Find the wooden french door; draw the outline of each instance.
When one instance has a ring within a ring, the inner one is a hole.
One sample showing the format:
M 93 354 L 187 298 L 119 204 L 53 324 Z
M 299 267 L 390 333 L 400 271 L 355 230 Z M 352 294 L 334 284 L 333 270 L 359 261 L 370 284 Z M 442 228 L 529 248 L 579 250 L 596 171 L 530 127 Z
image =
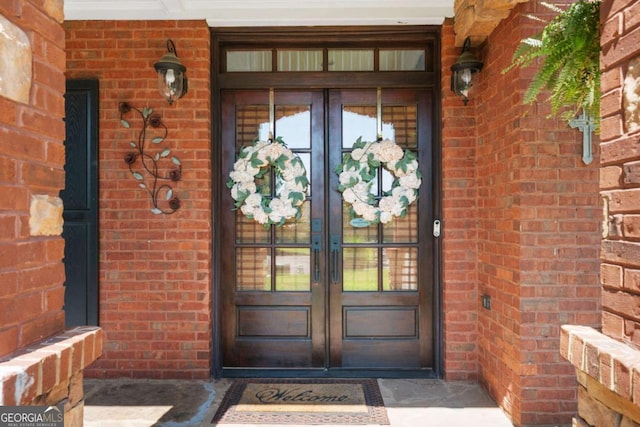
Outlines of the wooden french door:
M 430 370 L 434 368 L 434 317 L 432 169 L 432 91 L 428 89 L 395 89 L 381 90 L 383 137 L 392 139 L 403 148 L 418 153 L 423 180 L 417 202 L 411 205 L 408 214 L 387 224 L 364 226 L 353 221 L 337 189 L 339 176 L 333 171 L 357 138 L 375 140 L 377 133 L 377 90 L 275 90 L 275 133 L 305 162 L 310 188 L 299 220 L 266 228 L 234 209 L 233 201 L 227 188 L 222 189 L 221 234 L 222 368 L 261 369 L 290 368 L 339 372 L 346 370 Z M 241 147 L 269 137 L 269 91 L 229 90 L 222 93 L 221 105 L 222 177 L 225 182 Z M 392 179 L 388 172 L 380 169 L 374 190 L 380 194 L 389 189 Z

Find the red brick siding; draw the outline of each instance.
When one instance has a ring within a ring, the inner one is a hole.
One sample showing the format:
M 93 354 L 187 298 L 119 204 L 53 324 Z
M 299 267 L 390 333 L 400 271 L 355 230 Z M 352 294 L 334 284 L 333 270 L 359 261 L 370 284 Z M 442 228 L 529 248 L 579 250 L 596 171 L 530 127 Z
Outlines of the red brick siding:
M 68 78 L 98 78 L 100 86 L 99 183 L 100 227 L 100 324 L 105 333 L 104 356 L 84 374 L 95 377 L 206 378 L 210 375 L 212 353 L 211 292 L 211 213 L 210 134 L 210 48 L 208 27 L 204 21 L 70 21 L 65 23 Z M 160 114 L 168 128 L 167 145 L 183 164 L 183 176 L 173 189 L 182 201 L 182 208 L 172 215 L 153 215 L 151 201 L 131 176 L 122 157 L 129 151 L 129 141 L 137 135 L 137 129 L 126 130 L 120 123 L 118 105 L 123 100 L 138 108 L 150 107 Z M 153 65 L 166 51 L 166 41 L 170 37 L 175 43 L 179 58 L 187 68 L 189 93 L 170 107 L 156 89 L 156 77 Z
M 478 376 L 478 314 L 477 247 L 476 196 L 477 190 L 475 182 L 476 146 L 476 120 L 475 111 L 471 104 L 465 107 L 460 99 L 450 91 L 450 67 L 460 54 L 460 50 L 454 47 L 453 22 L 446 21 L 442 29 L 442 189 L 443 225 L 442 245 L 443 273 L 444 374 L 447 380 L 476 380 Z
M 601 8 L 601 19 L 603 23 L 601 65 L 603 72 L 601 113 L 603 120 L 603 126 L 601 139 L 602 163 L 600 186 L 602 196 L 609 199 L 608 234 L 602 241 L 602 303 L 603 307 L 602 332 L 610 337 L 640 346 L 640 319 L 637 308 L 640 304 L 640 237 L 638 233 L 640 208 L 640 181 L 638 170 L 640 155 L 640 132 L 629 133 L 625 128 L 622 104 L 622 89 L 629 62 L 640 57 L 640 33 L 639 6 L 636 1 L 604 1 Z
M 58 195 L 64 184 L 64 97 L 64 31 L 60 23 L 45 10 L 41 0 L 16 0 L 0 3 L 0 14 L 25 32 L 31 42 L 33 79 L 28 103 L 22 104 L 0 96 L 0 186 L 3 202 L 0 208 L 0 357 L 64 329 L 63 297 L 64 267 L 62 260 L 64 252 L 64 241 L 60 236 L 42 237 L 30 237 L 29 222 L 30 196 L 37 194 Z
M 473 272 L 467 271 L 469 283 L 465 293 L 474 297 L 475 313 L 467 308 L 462 315 L 469 319 L 477 316 L 477 346 L 480 381 L 511 416 L 517 425 L 532 425 L 569 423 L 576 406 L 575 376 L 572 366 L 561 359 L 558 351 L 561 325 L 570 321 L 596 326 L 599 321 L 598 255 L 599 235 L 598 158 L 589 167 L 582 163 L 582 135 L 559 120 L 546 118 L 551 109 L 544 101 L 528 106 L 522 105 L 523 94 L 535 70 L 516 70 L 503 74 L 520 39 L 535 32 L 538 24 L 523 15 L 530 13 L 540 16 L 549 12 L 535 1 L 516 7 L 476 52 L 485 61 L 475 93 L 465 109 L 458 100 L 458 111 L 453 111 L 445 98 L 443 106 L 443 194 L 444 216 L 449 236 L 469 236 L 466 245 L 460 240 L 460 248 L 466 247 L 471 269 L 475 251 L 477 290 L 473 283 Z M 470 221 L 463 227 L 450 200 L 452 164 L 468 164 L 464 177 L 469 187 L 466 192 Z M 444 252 L 445 326 L 445 358 L 449 347 L 450 319 L 457 315 L 448 309 L 448 289 L 453 288 L 450 277 L 464 277 L 465 271 L 458 269 L 448 260 L 450 243 L 445 232 Z M 473 142 L 467 149 L 468 159 L 453 156 L 451 136 L 456 134 L 469 136 Z M 491 295 L 492 307 L 490 311 L 480 307 L 481 294 Z M 445 54 L 443 61 L 443 81 L 450 75 Z M 459 127 L 455 131 L 448 129 L 447 117 Z M 468 348 L 472 352 L 476 344 L 469 339 Z M 451 218 L 458 227 L 452 230 Z

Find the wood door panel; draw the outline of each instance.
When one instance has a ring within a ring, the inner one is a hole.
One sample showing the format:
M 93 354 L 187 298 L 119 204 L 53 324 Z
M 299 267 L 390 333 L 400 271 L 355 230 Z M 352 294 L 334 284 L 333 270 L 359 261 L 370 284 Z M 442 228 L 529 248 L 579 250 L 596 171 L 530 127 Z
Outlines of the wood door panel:
M 298 368 L 321 367 L 314 363 L 312 352 L 312 342 L 308 340 L 264 339 L 262 340 L 248 339 L 236 339 L 232 354 L 226 356 L 225 362 L 227 366 L 253 368 Z
M 294 338 L 302 338 L 309 339 L 311 334 L 310 323 L 310 307 L 275 307 L 237 307 L 237 312 L 238 336 L 245 338 L 249 337 Z
M 420 343 L 418 339 L 408 340 L 399 340 L 395 339 L 379 340 L 362 339 L 358 340 L 352 340 L 344 339 L 342 345 L 342 368 L 418 368 L 422 367 L 420 359 Z
M 344 307 L 343 313 L 344 325 L 344 339 L 361 338 L 410 338 L 414 339 L 418 338 L 418 307 Z

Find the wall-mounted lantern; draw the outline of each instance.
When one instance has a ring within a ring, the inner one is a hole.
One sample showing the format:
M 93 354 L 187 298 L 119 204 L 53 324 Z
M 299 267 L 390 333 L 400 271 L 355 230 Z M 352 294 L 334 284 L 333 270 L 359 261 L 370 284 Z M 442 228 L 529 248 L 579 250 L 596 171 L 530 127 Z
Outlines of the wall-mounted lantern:
M 158 78 L 158 88 L 162 96 L 172 105 L 174 101 L 182 97 L 187 93 L 188 85 L 187 78 L 185 74 L 186 68 L 180 61 L 177 55 L 175 45 L 170 38 L 167 42 L 167 48 L 168 52 L 162 56 L 160 60 L 153 65 L 157 72 Z
M 467 105 L 469 93 L 469 91 L 473 85 L 473 75 L 481 70 L 484 64 L 470 52 L 471 42 L 470 38 L 468 36 L 464 41 L 462 53 L 455 63 L 451 67 L 452 74 L 451 77 L 451 90 L 463 99 L 464 105 Z

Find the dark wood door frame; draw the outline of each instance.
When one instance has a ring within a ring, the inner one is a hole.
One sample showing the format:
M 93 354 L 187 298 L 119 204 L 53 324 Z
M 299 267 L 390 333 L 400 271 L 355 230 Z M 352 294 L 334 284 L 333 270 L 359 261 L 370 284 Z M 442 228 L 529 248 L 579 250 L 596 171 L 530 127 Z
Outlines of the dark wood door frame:
M 434 126 L 431 131 L 432 141 L 432 152 L 426 155 L 432 158 L 432 218 L 437 219 L 441 218 L 441 179 L 440 128 L 437 124 L 441 122 L 440 89 L 440 27 L 429 26 L 376 28 L 368 27 L 336 27 L 320 29 L 296 28 L 239 28 L 211 30 L 212 65 L 211 69 L 213 134 L 212 149 L 212 163 L 214 171 L 219 170 L 221 155 L 220 113 L 221 101 L 221 91 L 225 89 L 293 89 L 298 88 L 311 89 L 388 87 L 393 88 L 430 88 L 433 92 L 431 108 Z M 310 42 L 336 46 L 363 45 L 397 46 L 401 43 L 417 46 L 429 45 L 433 53 L 431 70 L 422 72 L 318 73 L 223 73 L 223 50 L 231 45 L 247 48 L 259 46 L 304 46 Z M 411 377 L 420 376 L 441 377 L 443 370 L 442 316 L 441 261 L 441 240 L 435 239 L 433 245 L 433 296 L 434 312 L 433 316 L 434 363 L 432 372 L 412 371 L 390 372 L 382 370 L 371 372 L 340 371 L 336 373 L 271 369 L 267 372 L 241 370 L 230 372 L 222 369 L 222 351 L 221 328 L 222 323 L 220 270 L 221 266 L 220 223 L 221 205 L 220 194 L 214 191 L 212 200 L 214 235 L 212 243 L 213 253 L 212 295 L 214 303 L 213 314 L 214 329 L 213 333 L 212 372 L 215 377 L 225 376 L 244 377 L 259 375 L 312 377 L 323 376 L 353 376 L 372 375 L 380 377 Z M 212 175 L 212 188 L 222 188 L 225 178 L 219 173 Z

